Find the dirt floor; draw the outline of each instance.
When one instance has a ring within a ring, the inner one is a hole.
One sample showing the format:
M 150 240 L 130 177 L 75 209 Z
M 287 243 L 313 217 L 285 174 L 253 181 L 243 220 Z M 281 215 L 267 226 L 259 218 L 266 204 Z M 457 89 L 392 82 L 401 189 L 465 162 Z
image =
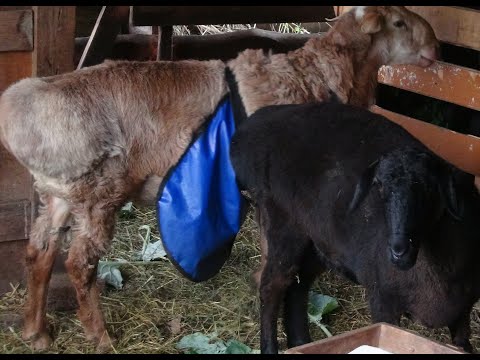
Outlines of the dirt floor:
M 135 256 L 142 248 L 143 242 L 140 235 L 146 233 L 138 228 L 148 224 L 152 229 L 152 243 L 158 239 L 154 209 L 134 209 L 133 214 L 129 219 L 119 218 L 111 253 L 105 260 L 114 261 L 126 261 L 120 268 L 125 283 L 121 291 L 107 286 L 102 299 L 103 306 L 109 330 L 118 340 L 114 352 L 121 353 L 180 353 L 176 345 L 183 336 L 198 332 L 206 334 L 216 332 L 219 338 L 225 341 L 235 339 L 254 349 L 259 350 L 259 303 L 257 295 L 251 285 L 251 272 L 259 264 L 258 229 L 250 213 L 235 244 L 230 258 L 217 276 L 203 283 L 193 283 L 186 279 L 166 260 L 147 262 L 139 262 Z M 322 321 L 333 335 L 370 325 L 370 316 L 363 289 L 331 273 L 325 273 L 316 282 L 313 291 L 336 297 L 340 306 Z M 25 296 L 25 289 L 16 286 L 11 292 L 0 298 L 0 317 L 3 321 L 0 334 L 0 353 L 31 353 L 30 349 L 21 338 L 20 316 Z M 47 313 L 56 340 L 47 353 L 92 353 L 96 350 L 85 341 L 81 326 L 73 311 Z M 432 339 L 445 343 L 450 343 L 449 329 L 430 330 L 403 318 L 402 326 Z M 480 345 L 480 326 L 479 311 L 476 307 L 471 316 L 472 331 L 471 342 L 478 351 Z M 326 336 L 316 325 L 311 324 L 312 339 L 317 340 Z M 285 336 L 279 321 L 279 337 L 281 351 L 286 349 Z

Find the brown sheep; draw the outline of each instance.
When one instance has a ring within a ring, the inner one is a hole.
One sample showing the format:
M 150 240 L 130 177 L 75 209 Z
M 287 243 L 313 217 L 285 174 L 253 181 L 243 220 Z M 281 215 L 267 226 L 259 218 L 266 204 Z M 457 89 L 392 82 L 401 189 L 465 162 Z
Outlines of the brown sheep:
M 225 76 L 226 66 L 230 67 L 237 81 L 240 95 L 247 115 L 266 105 L 327 100 L 333 92 L 342 102 L 365 106 L 373 102 L 378 68 L 385 64 L 412 64 L 428 66 L 437 59 L 439 46 L 433 30 L 424 19 L 401 6 L 356 7 L 340 17 L 327 35 L 309 40 L 302 48 L 283 54 L 266 54 L 261 50 L 247 50 L 226 64 L 218 60 L 205 61 L 147 62 L 108 61 L 100 65 L 57 76 L 25 79 L 9 87 L 0 97 L 0 137 L 5 147 L 33 174 L 42 205 L 32 230 L 27 250 L 27 298 L 23 338 L 31 341 L 34 349 L 46 349 L 52 341 L 47 329 L 46 312 L 47 289 L 54 259 L 71 218 L 73 234 L 66 263 L 67 271 L 76 290 L 79 307 L 78 314 L 88 339 L 96 343 L 99 352 L 111 348 L 111 339 L 106 329 L 95 281 L 98 261 L 108 250 L 114 232 L 115 213 L 127 199 L 139 199 L 148 204 L 154 204 L 156 190 L 162 178 L 180 157 L 206 118 L 229 91 Z

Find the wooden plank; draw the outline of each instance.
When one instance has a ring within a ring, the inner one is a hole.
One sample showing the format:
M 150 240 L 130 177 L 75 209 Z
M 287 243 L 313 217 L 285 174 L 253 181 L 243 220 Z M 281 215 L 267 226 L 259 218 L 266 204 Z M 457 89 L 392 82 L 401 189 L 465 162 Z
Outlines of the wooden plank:
M 480 11 L 462 7 L 450 6 L 405 6 L 410 10 L 424 17 L 431 25 L 434 29 L 436 35 L 439 40 L 445 42 L 455 45 L 471 48 L 476 50 L 480 50 Z
M 27 169 L 18 163 L 14 157 L 0 144 L 0 203 L 16 201 L 16 200 L 21 199 L 29 198 L 31 189 L 33 182 Z M 0 241 L 2 241 L 1 236 L 0 237 Z
M 194 24 L 198 25 L 221 24 L 256 23 L 300 22 L 322 22 L 326 18 L 334 17 L 333 6 L 133 6 L 133 26 L 164 25 L 185 25 Z
M 28 52 L 2 52 L 0 55 L 0 93 L 4 91 L 9 85 L 23 78 L 29 77 L 31 73 L 32 55 Z
M 32 76 L 46 76 L 58 74 L 73 70 L 74 45 L 75 23 L 75 6 L 34 6 L 34 24 L 35 50 L 32 55 L 33 59 L 32 68 Z
M 112 51 L 116 37 L 120 32 L 121 26 L 126 20 L 128 23 L 128 18 L 130 11 L 130 6 L 104 6 L 101 11 L 98 17 L 82 56 L 77 66 L 77 69 L 87 66 L 91 66 L 101 63 Z
M 248 48 L 253 49 L 263 49 L 267 51 L 271 50 L 274 53 L 284 53 L 299 48 L 304 45 L 307 40 L 313 37 L 320 37 L 324 34 L 284 34 L 266 30 L 256 29 L 250 29 L 246 30 L 225 33 L 199 36 L 195 35 L 173 36 L 173 57 L 175 60 L 184 59 L 195 59 L 200 60 L 219 59 L 226 61 L 236 57 L 239 52 Z
M 33 180 L 27 170 L 17 162 L 15 158 L 0 144 L 0 203 L 10 203 L 29 198 L 31 196 Z M 2 52 L 0 55 L 0 93 L 4 91 L 9 85 L 23 78 L 30 77 L 32 61 L 32 55 L 28 52 Z M 0 242 L 9 240 L 22 239 L 26 239 L 24 229 L 30 227 L 30 216 L 27 220 L 27 224 L 25 224 L 25 215 L 21 212 L 16 212 L 0 207 Z M 14 214 L 19 215 L 15 218 Z
M 379 72 L 378 77 L 379 82 L 388 85 L 449 102 L 476 110 L 480 110 L 480 71 L 479 71 L 441 62 L 437 62 L 428 68 L 421 68 L 413 65 L 387 66 L 382 67 Z
M 425 122 L 390 111 L 377 106 L 372 106 L 370 110 L 384 116 L 390 120 L 400 125 L 425 144 L 428 148 L 439 156 L 463 170 L 480 177 L 480 138 L 472 135 L 467 135 L 455 132 L 448 129 Z
M 25 251 L 27 240 L 16 240 L 18 241 L 2 242 L 0 244 L 0 296 L 7 292 L 12 291 L 11 285 L 9 284 L 15 285 L 19 283 L 23 284 L 25 279 L 24 275 L 25 267 Z
M 323 36 L 323 34 L 304 34 L 280 33 L 256 28 L 247 30 L 201 36 L 191 35 L 173 36 L 173 60 L 188 59 L 206 60 L 215 59 L 228 60 L 237 56 L 239 52 L 247 48 L 270 50 L 274 53 L 284 53 L 301 47 L 311 37 Z M 118 59 L 144 61 L 157 60 L 157 36 L 144 34 L 125 34 L 117 36 L 111 53 L 107 58 L 112 59 Z M 88 41 L 87 37 L 75 38 L 75 65 L 77 64 Z
M 31 51 L 33 48 L 33 14 L 31 10 L 16 10 L 12 11 L 0 11 L 0 52 L 13 51 Z
M 10 203 L 0 203 L 0 243 L 7 241 L 20 240 L 28 239 L 30 230 L 30 204 L 30 200 L 21 200 Z

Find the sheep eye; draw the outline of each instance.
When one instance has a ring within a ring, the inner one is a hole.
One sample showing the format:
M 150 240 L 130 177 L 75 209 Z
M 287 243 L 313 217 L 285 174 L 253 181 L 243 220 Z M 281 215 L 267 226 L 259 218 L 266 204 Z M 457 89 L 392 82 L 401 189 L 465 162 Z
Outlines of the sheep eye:
M 373 181 L 373 184 L 377 185 L 379 190 L 381 191 L 379 192 L 383 194 L 383 184 L 379 181 L 377 177 L 375 177 Z
M 405 27 L 406 27 L 406 23 L 402 20 L 398 20 L 394 22 L 393 25 L 398 28 Z

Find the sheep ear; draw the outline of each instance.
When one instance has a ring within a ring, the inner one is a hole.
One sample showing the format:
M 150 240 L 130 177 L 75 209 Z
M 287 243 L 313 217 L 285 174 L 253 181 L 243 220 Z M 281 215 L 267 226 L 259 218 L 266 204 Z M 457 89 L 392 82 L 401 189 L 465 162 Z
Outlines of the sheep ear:
M 373 34 L 379 32 L 382 28 L 384 21 L 383 15 L 376 11 L 367 11 L 363 17 L 361 21 L 361 31 L 364 33 L 369 34 Z
M 440 185 L 441 187 L 441 193 L 446 204 L 447 211 L 457 220 L 462 220 L 464 211 L 464 204 L 461 196 L 457 195 L 456 187 L 457 183 L 461 179 L 456 179 L 453 171 L 449 171 L 448 177 L 441 177 L 444 179 L 446 178 L 446 180 L 442 181 Z M 473 178 L 473 174 L 471 177 Z
M 378 167 L 379 160 L 374 161 L 366 170 L 357 184 L 355 190 L 353 197 L 348 207 L 347 214 L 349 214 L 355 210 L 360 204 L 364 199 L 368 193 L 374 181 L 377 165 Z

